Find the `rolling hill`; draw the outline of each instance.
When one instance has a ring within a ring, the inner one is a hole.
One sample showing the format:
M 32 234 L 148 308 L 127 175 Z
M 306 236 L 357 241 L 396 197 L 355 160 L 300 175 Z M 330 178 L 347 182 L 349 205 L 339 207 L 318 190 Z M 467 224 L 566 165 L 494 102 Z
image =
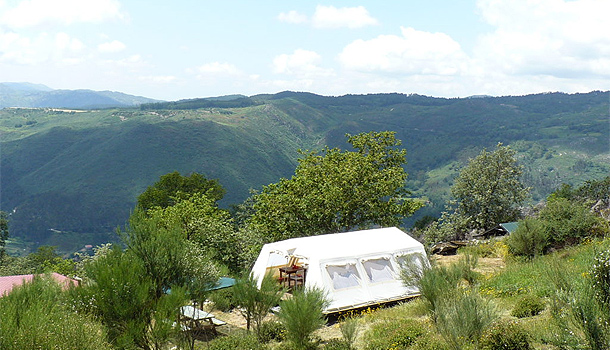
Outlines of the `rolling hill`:
M 0 83 L 0 108 L 11 107 L 54 108 L 67 108 L 80 109 L 103 108 L 129 107 L 138 106 L 144 103 L 152 103 L 159 101 L 143 97 L 134 96 L 118 92 L 106 91 L 80 90 L 56 90 L 40 84 L 22 83 Z
M 604 177 L 610 172 L 610 125 L 608 119 L 609 92 L 567 94 L 555 93 L 520 96 L 449 99 L 414 95 L 392 94 L 350 95 L 335 97 L 321 96 L 309 93 L 283 92 L 277 94 L 180 101 L 168 104 L 149 104 L 134 108 L 74 111 L 54 108 L 6 108 L 0 111 L 2 210 L 10 213 L 11 235 L 21 237 L 35 244 L 55 244 L 65 251 L 75 249 L 78 245 L 108 240 L 117 226 L 124 224 L 139 194 L 162 175 L 176 170 L 185 174 L 195 171 L 218 180 L 228 191 L 220 206 L 238 203 L 248 197 L 249 191 L 292 175 L 297 162 L 297 149 L 319 149 L 325 145 L 347 148 L 344 135 L 375 130 L 394 130 L 407 150 L 408 185 L 414 196 L 427 197 L 429 205 L 417 215 L 437 215 L 445 204 L 453 178 L 468 159 L 485 147 L 493 147 L 499 142 L 512 145 L 519 153 L 520 160 L 526 169 L 524 181 L 533 188 L 533 200 L 540 200 L 563 182 L 578 184 L 586 180 Z

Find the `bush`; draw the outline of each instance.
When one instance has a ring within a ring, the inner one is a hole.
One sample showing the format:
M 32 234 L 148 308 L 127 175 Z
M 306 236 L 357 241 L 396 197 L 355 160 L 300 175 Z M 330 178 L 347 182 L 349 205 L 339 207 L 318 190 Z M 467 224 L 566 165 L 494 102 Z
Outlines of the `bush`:
M 7 350 L 36 349 L 80 349 L 87 350 L 112 349 L 111 345 L 106 340 L 106 331 L 100 322 L 83 314 L 73 312 L 67 305 L 64 293 L 58 283 L 48 276 L 37 277 L 36 276 L 32 281 L 16 287 L 7 295 L 0 298 L 0 349 Z
M 456 293 L 450 298 L 444 298 L 438 306 L 437 323 L 437 328 L 441 334 L 449 344 L 456 348 L 461 348 L 465 345 L 477 341 L 481 335 L 497 318 L 497 313 L 495 308 L 490 301 L 483 298 L 471 290 Z
M 286 329 L 286 337 L 296 349 L 307 349 L 311 347 L 312 343 L 311 337 L 313 332 L 323 326 L 326 322 L 322 310 L 328 305 L 328 301 L 324 292 L 320 289 L 313 288 L 311 289 L 296 289 L 293 293 L 293 297 L 280 303 L 281 309 L 278 317 Z
M 266 321 L 261 324 L 259 328 L 258 336 L 259 342 L 267 343 L 273 340 L 283 342 L 286 338 L 286 330 L 284 326 L 280 323 L 276 321 Z
M 215 291 L 208 297 L 213 304 L 213 308 L 222 312 L 226 312 L 230 310 L 235 307 L 235 304 L 233 296 L 233 288 L 228 288 Z
M 537 315 L 542 312 L 545 308 L 545 302 L 540 298 L 534 295 L 529 294 L 522 297 L 516 304 L 511 313 L 512 316 L 519 318 L 529 317 Z
M 328 350 L 351 350 L 352 348 L 348 342 L 344 340 L 340 339 L 331 339 L 324 345 L 323 349 Z
M 589 237 L 601 236 L 608 233 L 608 226 L 603 219 L 597 216 L 593 213 L 583 204 L 562 198 L 558 198 L 547 202 L 547 206 L 540 212 L 540 219 L 543 220 L 548 232 L 552 232 L 551 240 L 559 245 L 577 243 L 584 238 Z
M 402 319 L 400 320 L 396 320 L 386 321 L 374 324 L 366 333 L 364 336 L 366 345 L 365 349 L 369 350 L 388 349 L 406 349 L 415 343 L 418 338 L 425 334 L 425 327 L 420 322 L 407 319 Z
M 530 343 L 528 334 L 514 322 L 499 322 L 486 331 L 481 338 L 479 345 L 482 350 L 528 350 L 533 349 Z
M 599 301 L 607 307 L 610 307 L 610 250 L 604 250 L 597 254 L 594 260 L 590 273 L 595 294 Z
M 216 338 L 209 342 L 206 348 L 208 350 L 231 350 L 240 349 L 259 350 L 266 349 L 264 345 L 258 342 L 256 336 L 249 334 L 244 334 L 238 333 Z
M 506 244 L 508 245 L 510 253 L 516 256 L 524 256 L 532 258 L 543 254 L 550 245 L 549 235 L 544 224 L 541 220 L 534 218 L 529 218 L 520 221 L 516 231 L 506 238 Z
M 350 317 L 343 320 L 339 325 L 344 341 L 348 343 L 350 349 L 353 345 L 354 344 L 359 331 L 358 324 L 358 320 L 354 318 Z

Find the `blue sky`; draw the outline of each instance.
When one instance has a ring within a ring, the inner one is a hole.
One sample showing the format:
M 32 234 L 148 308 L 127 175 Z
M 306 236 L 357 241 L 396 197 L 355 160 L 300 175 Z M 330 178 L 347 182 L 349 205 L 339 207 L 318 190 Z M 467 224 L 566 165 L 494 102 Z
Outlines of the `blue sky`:
M 275 93 L 286 90 L 305 91 L 326 95 L 388 92 L 415 93 L 441 97 L 460 97 L 474 95 L 517 95 L 549 91 L 578 92 L 610 89 L 610 0 L 429 0 L 341 1 L 253 1 L 59 0 L 0 0 L 0 82 L 28 82 L 44 84 L 56 89 L 80 89 L 109 90 L 167 100 L 237 94 Z

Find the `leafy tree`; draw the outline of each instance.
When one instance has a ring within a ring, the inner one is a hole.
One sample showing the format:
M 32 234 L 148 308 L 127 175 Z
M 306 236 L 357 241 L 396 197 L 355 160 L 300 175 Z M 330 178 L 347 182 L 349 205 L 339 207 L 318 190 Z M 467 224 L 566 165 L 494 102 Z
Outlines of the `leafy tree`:
M 452 194 L 456 201 L 455 213 L 459 216 L 459 221 L 463 222 L 466 230 L 485 230 L 495 227 L 498 223 L 513 221 L 519 217 L 519 207 L 527 198 L 529 190 L 521 182 L 522 168 L 517 162 L 515 156 L 516 152 L 509 147 L 498 144 L 495 151 L 491 152 L 484 150 L 476 157 L 470 160 L 467 166 L 462 169 L 451 189 Z
M 356 151 L 345 151 L 335 148 L 331 149 L 327 147 L 320 152 L 302 152 L 294 176 L 290 179 L 281 179 L 279 183 L 264 186 L 262 192 L 254 196 L 254 213 L 249 221 L 250 227 L 275 240 L 293 237 L 348 231 L 352 229 L 370 227 L 371 225 L 396 226 L 406 217 L 422 206 L 420 202 L 407 198 L 408 194 L 405 185 L 407 174 L 402 167 L 405 162 L 406 150 L 395 148 L 402 144 L 395 137 L 395 132 L 367 132 L 353 136 L 348 135 L 348 141 Z
M 217 279 L 217 271 L 214 265 L 207 257 L 204 250 L 195 243 L 185 239 L 180 225 L 176 222 L 165 222 L 159 211 L 150 211 L 151 216 L 147 216 L 143 211 L 137 210 L 131 215 L 129 225 L 124 232 L 120 232 L 129 252 L 142 263 L 145 274 L 151 278 L 153 282 L 154 293 L 158 299 L 165 291 L 173 286 L 185 286 L 194 291 L 201 286 L 214 283 Z
M 214 200 L 204 193 L 196 193 L 178 202 L 174 205 L 166 208 L 156 208 L 151 210 L 148 215 L 152 217 L 159 217 L 161 226 L 168 227 L 175 225 L 181 227 L 183 237 L 187 240 L 198 244 L 212 260 L 227 267 L 235 273 L 239 273 L 244 265 L 242 250 L 247 249 L 243 244 L 249 241 L 237 234 L 230 215 L 227 211 L 219 209 L 216 205 Z
M 207 179 L 202 175 L 195 172 L 187 176 L 183 176 L 176 171 L 171 173 L 161 176 L 159 181 L 145 190 L 138 198 L 138 206 L 145 211 L 157 207 L 165 208 L 174 205 L 178 201 L 195 193 L 204 193 L 216 202 L 223 198 L 226 191 L 216 179 Z

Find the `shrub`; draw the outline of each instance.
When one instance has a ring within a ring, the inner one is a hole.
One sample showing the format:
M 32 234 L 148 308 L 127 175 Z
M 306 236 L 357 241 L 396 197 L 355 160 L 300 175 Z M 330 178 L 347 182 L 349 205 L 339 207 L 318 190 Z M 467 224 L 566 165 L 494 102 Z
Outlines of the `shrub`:
M 483 298 L 473 291 L 467 291 L 455 293 L 452 298 L 444 298 L 438 307 L 437 322 L 437 328 L 441 334 L 453 348 L 461 348 L 466 344 L 476 342 L 480 337 L 484 330 L 497 319 L 497 313 L 495 308 L 490 301 Z
M 390 320 L 374 324 L 366 333 L 364 336 L 366 345 L 365 349 L 369 350 L 388 349 L 406 349 L 416 342 L 417 339 L 425 333 L 425 328 L 420 322 L 407 319 L 403 319 L 399 320 Z
M 216 338 L 209 342 L 206 348 L 208 350 L 231 350 L 240 349 L 259 350 L 266 349 L 264 345 L 258 342 L 256 336 L 249 334 L 237 333 L 226 336 Z
M 606 307 L 610 307 L 610 250 L 604 250 L 597 254 L 591 269 L 591 277 L 595 294 L 599 301 L 603 303 Z
M 278 316 L 280 321 L 286 329 L 286 337 L 296 349 L 306 349 L 312 346 L 312 341 L 311 337 L 313 332 L 323 326 L 326 322 L 322 310 L 328 305 L 328 301 L 322 289 L 313 288 L 311 289 L 296 289 L 293 293 L 293 297 L 282 302 L 280 312 Z
M 258 336 L 259 342 L 267 343 L 273 340 L 280 341 L 284 341 L 286 337 L 286 330 L 284 326 L 280 323 L 276 321 L 266 321 L 261 324 L 259 328 Z
M 341 339 L 335 339 L 337 338 L 329 340 L 323 347 L 326 350 L 351 350 L 352 348 L 350 344 L 346 341 Z
M 210 294 L 209 299 L 213 304 L 213 308 L 222 312 L 226 312 L 232 309 L 235 305 L 233 294 L 233 288 L 227 288 L 225 289 L 217 290 Z
M 106 340 L 106 331 L 100 322 L 84 315 L 76 313 L 69 309 L 60 286 L 48 276 L 37 277 L 31 281 L 15 288 L 7 295 L 0 298 L 0 349 L 7 350 L 36 349 L 81 349 L 85 350 L 112 349 L 111 345 Z
M 558 198 L 547 202 L 547 206 L 540 212 L 540 219 L 543 220 L 548 231 L 552 233 L 551 240 L 556 243 L 562 245 L 577 242 L 587 237 L 594 236 L 601 236 L 608 232 L 608 226 L 603 219 L 597 216 L 593 213 L 583 204 L 562 198 Z
M 510 253 L 516 256 L 525 256 L 531 258 L 537 256 L 542 255 L 549 246 L 550 242 L 546 227 L 541 220 L 534 218 L 530 218 L 520 221 L 517 230 L 506 238 L 506 244 L 508 245 Z
M 479 345 L 482 350 L 528 350 L 533 349 L 530 343 L 529 336 L 523 329 L 513 322 L 498 322 L 488 329 L 481 338 Z
M 358 324 L 358 320 L 354 318 L 350 317 L 343 320 L 339 325 L 344 341 L 348 343 L 350 349 L 352 348 L 357 336 L 359 331 Z
M 534 295 L 528 294 L 522 297 L 515 305 L 511 313 L 512 316 L 519 318 L 529 317 L 537 315 L 542 312 L 545 308 L 545 302 L 540 298 Z

